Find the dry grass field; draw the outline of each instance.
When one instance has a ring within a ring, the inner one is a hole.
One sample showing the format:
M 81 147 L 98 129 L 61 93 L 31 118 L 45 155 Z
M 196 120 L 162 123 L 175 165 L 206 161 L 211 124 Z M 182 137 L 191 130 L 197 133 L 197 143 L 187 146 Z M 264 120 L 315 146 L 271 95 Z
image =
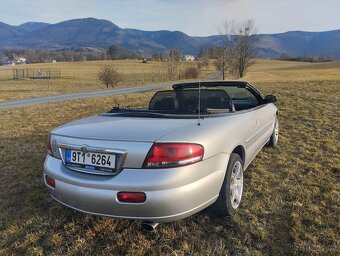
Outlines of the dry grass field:
M 97 77 L 98 70 L 105 65 L 113 65 L 117 71 L 123 75 L 123 81 L 118 87 L 142 86 L 148 84 L 163 82 L 168 81 L 167 72 L 167 66 L 166 62 L 152 61 L 143 64 L 140 60 L 122 60 L 120 61 L 97 61 L 79 62 L 51 63 L 22 65 L 10 66 L 0 66 L 0 102 L 16 99 L 18 99 L 61 94 L 66 93 L 92 91 L 105 90 L 106 86 L 99 81 Z M 60 70 L 61 78 L 43 79 L 27 79 L 13 80 L 13 69 L 19 69 L 19 73 L 27 71 L 31 75 L 34 69 L 36 75 L 39 70 L 44 71 L 47 76 L 49 69 L 52 75 L 54 74 L 58 75 Z M 198 65 L 194 62 L 181 62 L 179 66 L 179 70 L 182 74 L 186 68 Z M 202 70 L 200 77 L 206 77 L 215 72 L 211 67 Z
M 254 82 L 257 88 L 265 94 L 274 93 L 278 98 L 277 106 L 280 112 L 280 140 L 277 149 L 266 148 L 261 151 L 245 173 L 245 190 L 242 204 L 237 216 L 233 218 L 217 219 L 210 213 L 209 209 L 181 221 L 160 225 L 155 232 L 146 232 L 140 229 L 140 222 L 92 216 L 79 213 L 61 206 L 50 198 L 42 182 L 42 172 L 48 132 L 54 127 L 71 120 L 96 114 L 108 110 L 116 103 L 128 103 L 132 106 L 143 106 L 152 93 L 95 98 L 6 110 L 0 111 L 0 255 L 265 255 L 339 255 L 340 247 L 339 223 L 340 201 L 339 108 L 340 86 L 340 63 L 312 64 L 289 62 L 259 61 L 250 71 L 245 79 Z

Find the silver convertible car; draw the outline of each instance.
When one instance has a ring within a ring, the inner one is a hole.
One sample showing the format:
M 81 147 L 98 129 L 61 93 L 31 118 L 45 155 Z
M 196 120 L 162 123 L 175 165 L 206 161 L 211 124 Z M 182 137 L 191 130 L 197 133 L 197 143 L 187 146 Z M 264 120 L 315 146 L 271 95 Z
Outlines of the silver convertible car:
M 279 140 L 278 111 L 274 104 L 276 97 L 272 95 L 264 97 L 251 85 L 245 82 L 223 82 L 200 82 L 174 84 L 172 90 L 159 91 L 150 99 L 148 107 L 135 109 L 119 107 L 113 107 L 111 111 L 63 125 L 51 131 L 48 142 L 48 153 L 44 165 L 44 181 L 52 197 L 63 205 L 82 212 L 98 215 L 141 220 L 151 224 L 179 220 L 198 212 L 211 205 L 214 212 L 219 216 L 233 215 L 240 204 L 243 190 L 243 173 L 264 145 L 275 146 Z

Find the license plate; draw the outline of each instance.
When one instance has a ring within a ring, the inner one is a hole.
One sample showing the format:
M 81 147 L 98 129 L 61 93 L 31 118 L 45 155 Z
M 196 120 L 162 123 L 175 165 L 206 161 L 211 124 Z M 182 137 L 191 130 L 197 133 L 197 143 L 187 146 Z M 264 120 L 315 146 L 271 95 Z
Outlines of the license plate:
M 110 154 L 91 152 L 84 152 L 76 150 L 66 149 L 65 154 L 65 163 L 67 166 L 81 168 L 89 170 L 110 171 L 114 170 L 115 168 L 116 157 L 114 154 Z

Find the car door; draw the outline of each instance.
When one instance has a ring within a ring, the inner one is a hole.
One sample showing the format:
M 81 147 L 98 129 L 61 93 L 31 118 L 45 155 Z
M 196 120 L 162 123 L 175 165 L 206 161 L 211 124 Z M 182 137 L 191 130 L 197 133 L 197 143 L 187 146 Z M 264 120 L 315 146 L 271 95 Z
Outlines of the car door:
M 268 104 L 264 104 L 259 107 L 254 109 L 255 125 L 255 127 L 253 137 L 254 143 L 254 148 L 255 154 L 261 149 L 268 140 L 270 137 L 273 130 L 274 121 L 274 117 L 275 113 L 273 112 L 273 108 Z
M 232 99 L 236 109 L 236 111 L 247 112 L 247 130 L 245 140 L 245 145 L 247 152 L 245 162 L 246 167 L 256 155 L 266 142 L 270 136 L 273 128 L 273 114 L 272 107 L 268 104 L 264 104 L 261 95 L 255 90 L 250 87 L 246 86 L 230 86 L 225 88 L 228 94 Z

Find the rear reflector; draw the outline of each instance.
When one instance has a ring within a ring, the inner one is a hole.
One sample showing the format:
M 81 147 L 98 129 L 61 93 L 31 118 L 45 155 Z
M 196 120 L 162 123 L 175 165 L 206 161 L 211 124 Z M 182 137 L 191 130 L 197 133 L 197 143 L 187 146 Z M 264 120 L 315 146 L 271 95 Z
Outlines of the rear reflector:
M 122 202 L 131 203 L 141 203 L 145 202 L 146 198 L 146 197 L 145 193 L 141 192 L 119 192 L 117 196 L 118 201 Z
M 150 150 L 143 165 L 144 168 L 166 168 L 175 167 L 192 164 L 196 162 L 203 160 L 204 151 L 204 147 L 198 144 L 184 143 L 155 143 Z
M 46 182 L 50 187 L 55 188 L 55 179 L 50 177 L 47 175 L 45 175 L 45 178 Z

